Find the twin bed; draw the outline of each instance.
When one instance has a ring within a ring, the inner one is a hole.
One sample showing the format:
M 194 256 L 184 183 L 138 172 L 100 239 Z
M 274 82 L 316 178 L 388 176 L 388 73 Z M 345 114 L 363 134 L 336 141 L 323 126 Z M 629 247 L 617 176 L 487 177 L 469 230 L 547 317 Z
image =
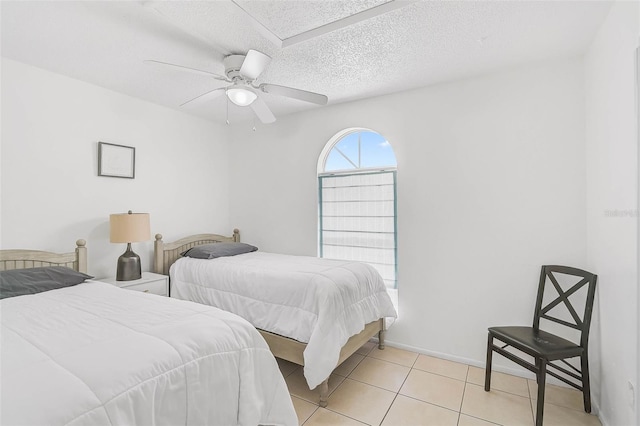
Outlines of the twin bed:
M 266 253 L 259 251 L 212 259 L 182 257 L 186 250 L 228 242 L 239 243 L 240 237 L 237 228 L 230 237 L 214 234 L 198 234 L 165 244 L 160 234 L 156 235 L 154 262 L 155 273 L 170 275 L 172 297 L 214 306 L 239 315 L 251 322 L 260 332 L 276 357 L 304 366 L 304 374 L 310 389 L 319 388 L 321 406 L 327 406 L 329 374 L 339 365 L 372 337 L 377 336 L 380 348 L 384 349 L 385 317 L 395 317 L 396 313 L 381 277 L 373 268 L 363 263 Z
M 9 425 L 73 425 L 168 424 L 255 425 L 259 424 L 292 425 L 298 422 L 285 382 L 267 345 L 252 325 L 238 316 L 209 306 L 121 289 L 109 284 L 88 280 L 77 285 L 1 299 L 0 304 L 2 323 L 0 349 L 1 400 L 0 423 Z M 41 273 L 61 264 L 81 273 L 87 271 L 85 242 L 79 239 L 75 252 L 63 254 L 24 250 L 0 250 L 0 270 L 29 274 L 34 267 Z M 25 284 L 25 288 L 41 285 L 42 281 Z
M 54 289 L 42 288 L 23 295 L 0 295 L 1 332 L 0 336 L 1 424 L 93 425 L 138 424 L 286 425 L 298 423 L 288 391 L 273 355 L 303 366 L 309 388 L 320 388 L 320 406 L 327 406 L 329 374 L 372 337 L 378 336 L 380 348 L 384 348 L 385 318 L 397 316 L 380 276 L 371 267 L 358 263 L 255 252 L 209 260 L 194 259 L 180 256 L 188 249 L 223 242 L 240 242 L 237 229 L 231 237 L 203 233 L 166 244 L 156 235 L 154 271 L 171 277 L 171 298 L 130 291 L 91 279 Z M 0 250 L 0 271 L 43 271 L 60 266 L 87 273 L 86 241 L 80 239 L 74 252 L 62 254 L 28 250 Z M 17 286 L 37 287 L 41 282 L 30 283 L 22 276 Z

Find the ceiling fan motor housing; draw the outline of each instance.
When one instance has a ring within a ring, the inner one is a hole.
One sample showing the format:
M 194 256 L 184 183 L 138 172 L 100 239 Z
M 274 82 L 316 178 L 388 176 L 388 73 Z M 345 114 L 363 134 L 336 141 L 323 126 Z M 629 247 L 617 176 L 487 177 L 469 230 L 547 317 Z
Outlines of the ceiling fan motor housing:
M 239 79 L 237 78 L 244 79 L 239 72 L 245 59 L 246 55 L 230 55 L 225 57 L 223 61 L 225 68 L 225 73 L 228 78 L 232 80 Z

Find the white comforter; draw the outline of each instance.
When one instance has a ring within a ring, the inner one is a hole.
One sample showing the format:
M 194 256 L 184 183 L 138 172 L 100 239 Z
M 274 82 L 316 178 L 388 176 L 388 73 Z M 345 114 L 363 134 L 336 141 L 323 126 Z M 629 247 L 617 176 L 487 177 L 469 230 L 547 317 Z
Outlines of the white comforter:
M 375 269 L 362 263 L 258 252 L 207 260 L 181 258 L 173 264 L 170 271 L 171 279 L 171 296 L 214 306 L 238 314 L 260 329 L 295 339 L 308 344 L 304 352 L 304 374 L 310 389 L 314 388 L 328 377 L 336 366 L 341 348 L 351 336 L 361 332 L 366 324 L 383 317 L 396 317 L 396 313 L 383 281 Z
M 1 347 L 1 425 L 218 425 L 297 424 L 297 419 L 283 378 L 264 340 L 249 323 L 235 315 L 210 307 L 122 289 L 103 283 L 90 282 L 72 287 L 26 296 L 3 299 L 0 304 L 2 324 Z

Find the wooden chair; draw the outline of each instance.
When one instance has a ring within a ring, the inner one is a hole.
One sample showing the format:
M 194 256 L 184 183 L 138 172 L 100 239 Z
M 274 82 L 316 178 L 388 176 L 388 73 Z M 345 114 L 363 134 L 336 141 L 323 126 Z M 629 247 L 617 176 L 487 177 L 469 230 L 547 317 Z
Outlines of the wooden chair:
M 583 392 L 584 409 L 587 413 L 591 413 L 590 387 L 588 357 L 588 339 L 596 285 L 597 275 L 579 269 L 563 266 L 542 266 L 532 328 L 513 326 L 488 328 L 487 356 L 485 378 L 485 391 L 490 391 L 492 355 L 494 351 L 527 369 L 535 373 L 538 385 L 537 397 L 536 426 L 543 425 L 543 415 L 546 373 Z M 541 318 L 579 331 L 581 340 L 578 344 L 540 329 Z M 568 299 L 577 293 L 583 286 L 587 286 L 585 309 L 581 317 Z M 565 291 L 560 286 L 556 274 L 563 274 L 581 278 L 578 282 Z M 573 321 L 567 321 L 550 315 L 549 311 L 562 304 L 565 306 Z M 543 301 L 546 288 L 555 290 L 558 296 L 543 307 Z M 534 364 L 505 348 L 512 347 L 534 358 Z M 580 357 L 580 368 L 576 368 L 565 359 Z M 494 338 L 502 342 L 504 346 L 493 345 Z M 547 278 L 552 285 L 547 285 Z

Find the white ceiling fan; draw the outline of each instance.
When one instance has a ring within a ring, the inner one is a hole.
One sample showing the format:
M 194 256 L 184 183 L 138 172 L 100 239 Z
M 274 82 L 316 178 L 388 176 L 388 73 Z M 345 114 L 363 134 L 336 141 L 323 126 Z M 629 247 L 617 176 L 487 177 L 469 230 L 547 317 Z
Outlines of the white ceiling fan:
M 262 123 L 273 123 L 276 118 L 262 98 L 261 93 L 265 93 L 292 98 L 320 105 L 326 105 L 328 100 L 327 96 L 321 94 L 279 85 L 264 83 L 257 85 L 255 81 L 267 67 L 271 60 L 269 56 L 256 50 L 250 49 L 246 55 L 240 55 L 234 54 L 224 57 L 225 76 L 184 66 L 153 60 L 145 60 L 146 63 L 157 64 L 174 68 L 189 72 L 208 76 L 231 84 L 225 87 L 215 89 L 200 95 L 180 105 L 194 105 L 211 100 L 225 93 L 231 102 L 241 107 L 249 106 Z

